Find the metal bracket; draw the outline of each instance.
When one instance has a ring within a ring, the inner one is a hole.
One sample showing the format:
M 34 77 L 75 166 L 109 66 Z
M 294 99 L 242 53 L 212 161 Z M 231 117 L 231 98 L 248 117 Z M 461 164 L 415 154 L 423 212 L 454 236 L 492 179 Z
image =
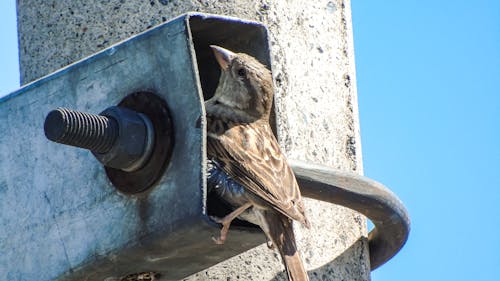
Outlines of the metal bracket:
M 375 227 L 368 235 L 369 244 L 371 269 L 374 270 L 392 258 L 404 245 L 408 238 L 410 230 L 410 220 L 406 208 L 396 195 L 383 185 L 375 181 L 357 174 L 332 169 L 326 166 L 314 165 L 291 159 L 289 162 L 295 174 L 303 195 L 310 198 L 344 206 L 354 210 L 364 215 L 374 223 Z
M 211 238 L 219 233 L 218 225 L 209 220 L 209 208 L 214 206 L 207 195 L 206 170 L 204 100 L 212 95 L 217 83 L 218 67 L 208 46 L 212 43 L 250 54 L 270 67 L 269 48 L 266 28 L 261 24 L 227 17 L 190 13 L 158 26 L 32 83 L 0 100 L 0 127 L 0 155 L 4 161 L 0 165 L 0 275 L 13 280 L 103 280 L 110 277 L 118 278 L 134 272 L 158 272 L 165 279 L 181 279 L 265 242 L 265 236 L 257 227 L 242 224 L 232 227 L 231 239 L 222 247 L 214 244 Z M 103 169 L 89 152 L 61 146 L 47 141 L 42 130 L 45 115 L 55 107 L 60 106 L 86 112 L 100 112 L 107 106 L 117 104 L 132 93 L 152 92 L 168 104 L 174 132 L 174 145 L 169 163 L 151 188 L 132 195 L 119 192 L 112 186 Z M 297 178 L 305 196 L 346 206 L 359 211 L 374 221 L 376 228 L 369 234 L 372 268 L 376 268 L 397 252 L 408 236 L 409 222 L 405 209 L 397 198 L 381 185 L 361 177 L 334 172 L 325 168 L 292 162 Z

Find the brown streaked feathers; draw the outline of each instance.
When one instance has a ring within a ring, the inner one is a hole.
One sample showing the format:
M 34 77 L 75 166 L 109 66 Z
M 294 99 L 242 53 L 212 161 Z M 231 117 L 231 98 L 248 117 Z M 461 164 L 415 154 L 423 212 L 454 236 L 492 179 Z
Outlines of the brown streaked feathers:
M 260 226 L 274 246 L 279 250 L 290 280 L 309 280 L 297 250 L 291 219 L 296 220 L 309 227 L 309 223 L 306 218 L 299 188 L 294 175 L 278 145 L 269 124 L 269 118 L 273 100 L 272 76 L 269 70 L 254 58 L 245 54 L 232 52 L 217 46 L 211 46 L 221 69 L 219 84 L 213 97 L 205 102 L 208 123 L 207 130 L 207 149 L 209 158 L 216 160 L 222 170 L 231 178 L 245 188 L 244 192 L 225 190 L 218 195 L 234 207 L 234 211 L 223 218 L 213 218 L 223 225 L 220 236 L 215 242 L 222 245 L 226 238 L 231 221 L 237 216 Z
M 300 191 L 292 171 L 288 165 L 284 156 L 281 152 L 270 127 L 269 124 L 254 124 L 240 124 L 232 126 L 217 138 L 208 142 L 208 150 L 211 156 L 215 154 L 218 161 L 224 165 L 222 168 L 228 175 L 250 191 L 267 202 L 273 208 L 290 218 L 298 221 L 307 226 L 308 224 L 304 212 L 304 207 L 301 198 Z

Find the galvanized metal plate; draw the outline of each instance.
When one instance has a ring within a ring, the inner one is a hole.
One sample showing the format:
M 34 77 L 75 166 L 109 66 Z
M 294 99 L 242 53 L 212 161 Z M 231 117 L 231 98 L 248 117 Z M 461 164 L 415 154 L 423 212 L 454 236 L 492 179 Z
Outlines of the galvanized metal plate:
M 265 238 L 257 228 L 235 227 L 225 246 L 215 245 L 210 237 L 218 235 L 219 228 L 207 218 L 205 171 L 205 122 L 203 108 L 203 92 L 208 97 L 214 89 L 213 77 L 217 76 L 218 69 L 209 55 L 208 44 L 218 44 L 248 52 L 269 64 L 266 29 L 260 24 L 215 16 L 198 14 L 187 14 L 132 38 L 30 84 L 0 100 L 0 173 L 0 278 L 11 280 L 100 280 L 145 271 L 159 272 L 165 280 L 178 279 L 201 270 L 264 242 Z M 96 114 L 109 106 L 118 104 L 127 95 L 141 91 L 151 91 L 167 101 L 174 126 L 175 144 L 170 163 L 156 185 L 147 191 L 132 196 L 121 193 L 112 186 L 102 167 L 88 151 L 62 146 L 44 139 L 43 128 L 44 116 L 55 107 L 64 107 Z

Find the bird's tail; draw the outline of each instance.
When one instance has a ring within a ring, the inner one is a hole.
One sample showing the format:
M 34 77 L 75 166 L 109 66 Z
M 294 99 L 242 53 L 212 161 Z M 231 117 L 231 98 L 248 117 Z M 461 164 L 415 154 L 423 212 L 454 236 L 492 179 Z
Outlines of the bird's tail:
M 269 226 L 269 237 L 272 241 L 273 244 L 279 251 L 290 281 L 308 281 L 309 279 L 296 246 L 295 236 L 293 231 L 292 220 L 278 212 L 266 212 L 265 218 Z

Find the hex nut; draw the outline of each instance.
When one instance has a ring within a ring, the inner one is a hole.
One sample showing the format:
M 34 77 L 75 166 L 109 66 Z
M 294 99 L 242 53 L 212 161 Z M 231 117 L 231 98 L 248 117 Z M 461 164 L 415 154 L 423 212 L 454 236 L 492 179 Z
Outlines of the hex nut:
M 151 140 L 147 138 L 153 134 L 147 131 L 152 129 L 152 127 L 145 124 L 148 121 L 147 117 L 124 107 L 113 106 L 106 109 L 99 114 L 113 119 L 117 122 L 119 130 L 118 137 L 109 151 L 105 153 L 99 153 L 93 152 L 94 156 L 105 166 L 126 171 L 137 170 L 142 165 L 137 165 L 138 160 L 139 161 L 145 162 L 144 155 L 148 154 L 148 150 L 151 150 Z

